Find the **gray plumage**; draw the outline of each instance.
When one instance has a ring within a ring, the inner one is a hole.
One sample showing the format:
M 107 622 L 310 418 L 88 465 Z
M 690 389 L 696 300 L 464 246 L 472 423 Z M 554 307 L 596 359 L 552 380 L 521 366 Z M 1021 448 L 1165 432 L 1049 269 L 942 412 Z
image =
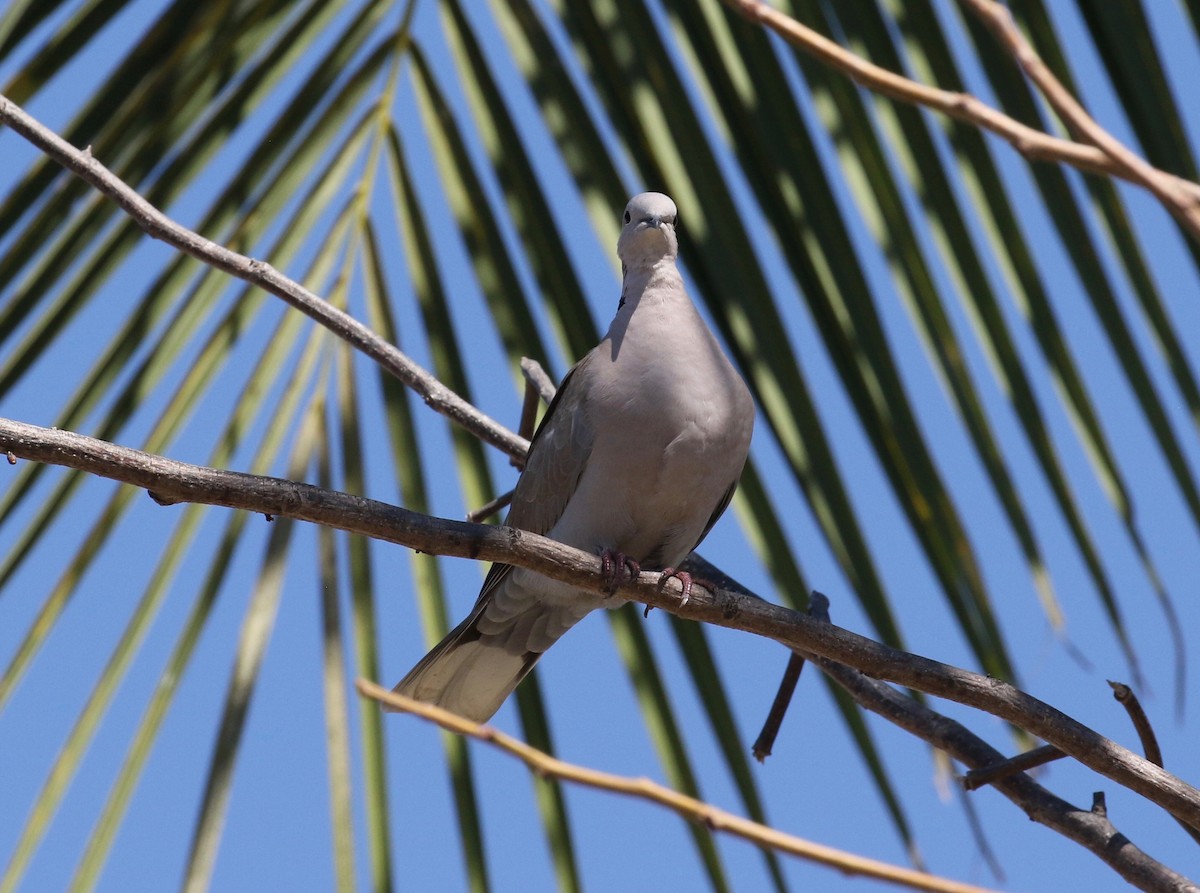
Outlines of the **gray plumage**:
M 689 299 L 677 268 L 676 207 L 670 198 L 660 193 L 642 193 L 629 201 L 617 249 L 624 271 L 621 304 L 605 338 L 569 371 L 533 440 L 505 523 L 588 551 L 622 553 L 648 570 L 676 566 L 694 549 L 729 503 L 748 454 L 754 411 L 751 395 Z M 394 688 L 399 693 L 441 706 L 479 722 L 490 718 L 546 649 L 591 610 L 620 603 L 519 568 L 498 564 L 492 566 L 473 611 Z

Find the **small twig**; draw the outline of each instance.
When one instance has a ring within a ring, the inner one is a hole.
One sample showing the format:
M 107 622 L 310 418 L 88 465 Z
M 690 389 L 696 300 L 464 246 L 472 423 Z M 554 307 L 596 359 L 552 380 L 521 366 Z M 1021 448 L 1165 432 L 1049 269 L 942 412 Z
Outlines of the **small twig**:
M 1066 756 L 1062 751 L 1052 745 L 1043 745 L 1038 747 L 991 765 L 969 771 L 962 776 L 961 783 L 965 790 L 972 791 L 1001 779 L 1011 776 L 1062 758 Z
M 1114 697 L 1125 709 L 1138 735 L 1146 759 L 1160 767 L 1164 767 L 1163 756 L 1155 733 L 1147 715 L 1135 693 L 1127 684 L 1110 681 L 1107 682 L 1113 690 Z M 1200 843 L 1200 831 L 1175 818 L 1181 827 L 1198 843 Z
M 534 433 L 540 396 L 538 388 L 534 381 L 530 378 L 527 363 L 531 363 L 540 369 L 536 362 L 522 357 L 521 367 L 526 379 L 521 413 L 517 431 L 519 435 L 527 440 L 531 440 Z M 519 469 L 524 469 L 524 458 L 511 457 L 510 461 L 513 466 Z
M 484 742 L 520 760 L 539 777 L 550 777 L 592 788 L 634 797 L 671 809 L 688 821 L 700 823 L 713 830 L 732 834 L 762 848 L 774 850 L 834 868 L 843 873 L 880 879 L 915 889 L 945 893 L 986 893 L 985 888 L 954 881 L 814 843 L 738 816 L 645 778 L 629 778 L 573 764 L 551 756 L 490 726 L 478 724 L 443 709 L 398 695 L 361 678 L 356 685 L 361 694 L 391 709 L 403 711 L 433 722 L 446 730 Z
M 793 696 L 804 666 L 805 658 L 802 654 L 792 652 L 767 717 L 752 748 L 752 754 L 761 764 L 772 752 L 774 743 Z M 822 593 L 814 591 L 810 596 L 809 607 L 809 615 L 828 622 L 829 598 Z
M 517 432 L 528 440 L 532 437 L 540 398 L 537 390 L 532 382 L 527 381 L 524 396 L 521 415 Z M 514 460 L 514 466 L 523 467 L 523 463 L 519 465 Z
M 482 506 L 470 512 L 465 516 L 465 520 L 471 523 L 480 523 L 495 515 L 510 504 L 514 491 L 510 490 L 490 500 L 490 501 Z
M 548 404 L 552 402 L 557 390 L 557 386 L 537 361 L 531 358 L 523 357 L 520 362 L 520 368 L 528 383 L 534 387 L 543 402 Z M 532 437 L 532 425 L 528 434 L 522 429 L 521 434 L 527 437 Z M 526 406 L 529 403 L 527 395 Z
M 1160 746 L 1148 717 L 1132 689 L 1127 684 L 1107 680 L 1113 691 L 1114 699 L 1124 707 L 1140 740 L 1146 759 L 1160 767 L 1164 765 Z
M 792 652 L 767 717 L 752 748 L 753 757 L 761 763 L 772 753 L 774 743 L 804 667 L 805 657 Z

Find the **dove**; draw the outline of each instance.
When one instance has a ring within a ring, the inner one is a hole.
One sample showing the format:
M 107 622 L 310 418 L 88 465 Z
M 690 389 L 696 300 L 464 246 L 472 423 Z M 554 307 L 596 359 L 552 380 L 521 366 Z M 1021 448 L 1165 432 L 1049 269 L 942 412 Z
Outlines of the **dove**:
M 677 265 L 677 208 L 667 195 L 648 191 L 629 200 L 617 246 L 624 279 L 617 312 L 603 340 L 569 371 L 535 433 L 505 523 L 599 555 L 613 589 L 642 567 L 680 578 L 686 596 L 692 579 L 675 568 L 702 540 L 730 502 L 748 456 L 755 406 L 746 386 L 689 298 Z M 480 722 L 490 719 L 546 650 L 589 612 L 621 601 L 567 585 L 517 566 L 493 564 L 470 615 L 423 658 L 393 690 Z

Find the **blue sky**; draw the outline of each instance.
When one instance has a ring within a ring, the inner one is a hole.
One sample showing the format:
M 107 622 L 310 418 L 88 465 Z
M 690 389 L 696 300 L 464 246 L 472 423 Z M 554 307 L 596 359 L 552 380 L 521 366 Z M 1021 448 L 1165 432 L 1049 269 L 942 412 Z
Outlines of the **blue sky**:
M 973 373 L 1028 505 L 1067 619 L 1066 636 L 1091 664 L 1081 667 L 1046 622 L 1017 546 L 888 273 L 863 222 L 860 236 L 885 323 L 923 426 L 963 513 L 1026 690 L 1130 747 L 1136 739 L 1104 680 L 1130 677 L 1080 560 L 961 306 L 951 307 Z M 332 885 L 315 530 L 302 525 L 293 530 L 277 618 L 254 696 L 214 880 L 214 889 L 322 889 Z M 185 508 L 162 509 L 138 493 L 0 716 L 0 860 L 6 864 L 32 802 Z M 272 528 L 253 517 L 145 769 L 100 886 L 104 890 L 159 889 L 179 884 L 237 643 Z M 1183 631 L 1200 628 L 1195 581 L 1200 542 L 1019 157 L 998 144 L 994 151 L 1013 189 L 1069 337 L 1132 489 L 1139 528 L 1176 602 Z M 958 794 L 923 744 L 871 720 L 926 862 L 938 874 L 1012 890 L 1115 889 L 1120 882 L 1096 858 L 1026 818 L 992 790 L 969 795 L 1007 876 L 1003 883 L 990 876 L 969 833 Z M 807 670 L 772 758 L 754 769 L 774 826 L 815 841 L 902 864 L 907 857 L 819 675 Z M 797 294 L 785 320 L 858 508 L 873 519 L 867 532 L 912 651 L 966 667 L 972 662 Z M 233 513 L 211 510 L 149 630 L 21 887 L 55 891 L 67 883 L 157 679 L 200 590 L 211 554 Z M 662 772 L 604 615 L 595 615 L 548 654 L 539 668 L 559 757 L 612 772 L 661 778 Z M 1115 584 L 1151 690 L 1144 696 L 1171 771 L 1198 779 L 1195 659 L 1188 664 L 1189 709 L 1176 719 L 1168 631 L 1118 519 L 1111 512 L 1050 383 L 1038 380 L 1038 397 Z M 440 734 L 411 717 L 387 718 L 393 856 L 398 889 L 459 889 L 465 884 Z M 610 794 L 567 789 L 584 883 L 592 890 L 702 888 L 689 830 L 675 815 Z M 21 387 L 0 396 L 0 415 L 48 425 L 97 351 L 96 334 L 122 315 L 172 253 L 146 239 Z M 549 889 L 553 878 L 527 770 L 483 746 L 472 746 L 494 890 Z M 0 653 L 6 663 L 115 486 L 95 479 L 85 484 L 67 523 L 56 524 L 0 595 Z M 515 426 L 520 403 L 464 249 L 447 221 L 437 245 L 450 271 L 455 313 L 471 352 L 473 398 L 490 415 Z M 1137 844 L 1186 875 L 1200 873 L 1195 845 L 1163 812 L 1078 766 L 1063 761 L 1041 776 L 1052 790 L 1084 809 L 1104 789 L 1113 822 Z M 753 450 L 812 585 L 832 597 L 834 621 L 858 631 L 870 626 L 762 426 Z M 731 631 L 710 628 L 709 636 L 748 748 L 762 720 L 787 657 L 780 647 Z M 384 684 L 394 683 L 425 650 L 411 596 L 412 570 L 404 549 L 372 546 Z M 707 800 L 741 812 L 664 614 L 646 620 Z M 206 462 L 215 433 L 289 309 L 270 301 L 243 334 L 238 353 L 169 451 L 174 458 Z M 1148 196 L 1121 187 L 1179 332 L 1200 331 L 1196 275 L 1174 226 Z M 618 288 L 611 247 L 600 239 L 551 158 L 544 175 L 563 180 L 563 205 L 554 222 L 579 249 L 579 271 L 599 328 L 607 324 Z M 69 121 L 81 84 L 95 83 L 159 7 L 145 0 L 27 109 L 53 127 Z M 1184 87 L 1200 78 L 1196 38 L 1178 6 L 1147 4 L 1194 144 L 1200 144 L 1200 121 Z M 1053 5 L 1089 107 L 1120 139 L 1130 137 L 1073 8 Z M 459 518 L 467 510 L 452 462 L 447 426 L 425 413 L 418 422 L 433 512 Z M 773 585 L 737 523 L 736 506 L 705 543 L 703 554 L 764 595 Z M 367 428 L 381 435 L 365 443 L 370 496 L 396 500 L 375 375 L 362 360 L 356 362 Z M 402 349 L 429 366 L 428 348 L 399 251 L 388 260 Z M 242 135 L 223 148 L 210 173 L 170 209 L 191 224 L 251 141 Z M 760 854 L 741 841 L 718 841 L 734 889 L 763 889 L 767 880 Z M 868 890 L 884 887 L 785 858 L 787 876 L 795 889 Z M 440 562 L 456 615 L 473 602 L 484 567 L 458 560 Z M 1118 295 L 1161 392 L 1175 394 L 1127 288 Z M 0 186 L 6 191 L 35 154 L 11 133 L 0 133 Z M 1004 750 L 1013 746 L 1003 723 L 955 705 L 934 703 Z M 1167 405 L 1195 475 L 1200 469 L 1195 426 L 1173 395 Z M 762 233 L 761 259 L 780 294 L 796 294 L 769 233 Z M 405 145 L 427 178 L 419 187 L 432 207 L 439 205 L 437 175 L 421 139 Z M 1037 345 L 1010 298 L 1004 305 L 1023 356 L 1036 368 Z M 14 522 L 0 529 L 1 554 L 52 487 L 45 481 Z M 140 410 L 127 435 L 132 446 L 162 409 L 162 392 Z M 420 34 L 437 46 L 438 12 L 427 3 L 417 18 Z M 506 460 L 490 457 L 498 488 L 514 479 Z M 495 719 L 499 727 L 520 733 L 511 703 Z M 181 357 L 169 380 L 182 380 L 195 349 Z M 656 186 L 627 173 L 630 193 Z M 397 115 L 412 114 L 412 97 L 402 90 Z M 368 878 L 365 844 L 360 844 L 359 885 Z M 355 792 L 356 830 L 363 828 L 363 797 Z M 224 308 L 241 299 L 231 288 L 218 299 Z M 273 386 L 268 406 L 283 396 L 286 380 Z M 1196 338 L 1189 339 L 1193 368 L 1200 368 Z M 0 63 L 1 84 L 17 63 Z M 684 221 L 705 214 L 684 206 Z M 549 341 L 549 313 L 538 323 Z

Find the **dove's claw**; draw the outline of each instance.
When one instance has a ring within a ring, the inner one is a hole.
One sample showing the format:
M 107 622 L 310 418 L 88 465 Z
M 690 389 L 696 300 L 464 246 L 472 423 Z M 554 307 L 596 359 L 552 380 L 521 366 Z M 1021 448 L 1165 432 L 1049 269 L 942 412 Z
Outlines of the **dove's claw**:
M 620 552 L 604 549 L 601 554 L 602 575 L 607 585 L 609 595 L 614 594 L 620 586 L 637 578 L 640 573 L 640 566 L 638 562 Z
M 679 571 L 672 567 L 662 569 L 659 584 L 660 589 L 664 586 L 667 580 L 674 577 L 680 581 L 682 588 L 682 592 L 679 606 L 682 607 L 688 603 L 693 582 L 691 575 L 685 571 Z

